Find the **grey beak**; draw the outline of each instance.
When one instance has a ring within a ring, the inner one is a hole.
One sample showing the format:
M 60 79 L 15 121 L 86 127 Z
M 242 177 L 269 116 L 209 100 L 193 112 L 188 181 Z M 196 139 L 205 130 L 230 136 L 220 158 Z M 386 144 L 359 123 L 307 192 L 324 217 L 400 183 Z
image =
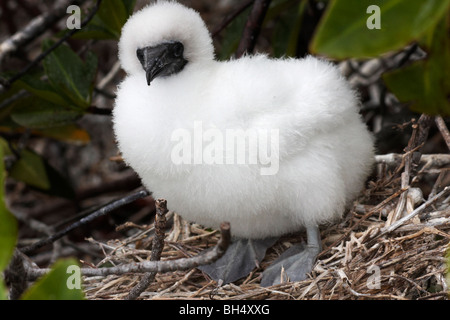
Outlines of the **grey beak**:
M 178 73 L 183 69 L 187 62 L 183 57 L 184 47 L 180 42 L 168 42 L 152 47 L 145 47 L 137 50 L 136 53 L 139 60 L 144 70 L 145 70 L 147 83 L 149 85 L 155 78 L 167 76 Z

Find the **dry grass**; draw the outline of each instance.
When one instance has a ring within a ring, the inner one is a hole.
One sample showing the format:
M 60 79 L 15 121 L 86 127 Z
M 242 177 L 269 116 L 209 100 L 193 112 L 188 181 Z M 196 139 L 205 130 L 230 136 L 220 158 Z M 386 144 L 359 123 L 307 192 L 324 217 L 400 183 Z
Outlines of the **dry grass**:
M 234 283 L 221 286 L 197 269 L 188 271 L 159 274 L 139 299 L 402 299 L 448 299 L 448 289 L 445 281 L 446 269 L 445 255 L 449 246 L 450 210 L 450 196 L 446 195 L 393 231 L 384 234 L 379 231 L 393 223 L 392 217 L 403 193 L 399 174 L 391 174 L 400 170 L 387 170 L 366 188 L 361 196 L 338 224 L 322 227 L 323 250 L 308 280 L 293 283 L 289 282 L 266 288 L 259 286 L 261 272 L 288 247 L 304 238 L 304 233 L 283 237 L 268 251 L 259 268 L 254 270 L 249 276 Z M 173 226 L 167 233 L 162 259 L 174 259 L 196 255 L 217 243 L 219 233 L 202 229 L 199 225 L 188 225 L 175 213 Z M 106 257 L 99 265 L 108 262 L 116 265 L 149 259 L 151 251 L 145 248 L 149 241 L 144 239 L 152 232 L 152 225 L 139 229 L 130 238 L 120 239 L 102 245 Z M 143 276 L 135 274 L 117 276 L 84 278 L 85 295 L 89 299 L 124 299 Z M 412 178 L 414 191 L 435 194 L 448 184 L 448 168 L 426 168 Z M 404 208 L 405 214 L 410 213 L 426 200 L 408 196 Z

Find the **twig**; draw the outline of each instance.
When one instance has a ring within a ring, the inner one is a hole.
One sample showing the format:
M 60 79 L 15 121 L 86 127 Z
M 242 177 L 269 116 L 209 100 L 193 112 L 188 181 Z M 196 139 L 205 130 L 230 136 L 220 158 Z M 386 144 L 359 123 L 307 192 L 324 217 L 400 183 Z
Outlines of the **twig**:
M 154 298 L 159 297 L 163 295 L 176 289 L 177 288 L 189 279 L 189 278 L 195 271 L 195 269 L 194 269 L 190 271 L 184 276 L 184 277 L 176 282 L 171 286 L 170 287 L 159 292 L 157 294 Z
M 25 267 L 23 259 L 22 254 L 16 250 L 13 255 L 12 259 L 4 273 L 5 279 L 9 284 L 10 290 L 9 295 L 11 300 L 18 300 L 27 287 L 27 280 Z
M 100 108 L 95 106 L 91 106 L 87 109 L 87 113 L 98 115 L 104 115 L 108 116 L 112 115 L 112 110 L 110 109 L 104 108 Z
M 383 209 L 384 206 L 403 193 L 409 189 L 401 189 L 374 207 L 368 212 L 344 234 L 335 241 L 326 249 L 319 253 L 317 257 L 319 258 L 326 254 L 327 253 L 334 247 L 344 239 L 350 235 L 352 231 L 356 229 L 359 225 L 369 217 L 379 210 Z
M 448 165 L 450 164 L 450 154 L 423 154 L 420 160 L 420 164 L 424 164 L 430 167 L 438 167 Z M 376 154 L 375 159 L 376 163 L 384 163 L 389 166 L 393 166 L 397 165 L 402 161 L 403 155 L 396 153 L 389 153 L 391 154 L 377 155 Z
M 261 26 L 263 22 L 269 6 L 272 0 L 255 0 L 253 7 L 251 11 L 244 30 L 243 35 L 239 44 L 238 48 L 236 52 L 236 57 L 238 58 L 247 53 L 253 52 L 260 30 Z
M 26 25 L 23 29 L 4 41 L 0 45 L 0 63 L 6 55 L 19 49 L 40 35 L 57 22 L 61 18 L 66 15 L 67 7 L 72 4 L 75 5 L 80 5 L 87 0 L 80 0 L 72 1 L 58 1 L 56 6 L 52 10 L 41 15 L 35 18 Z
M 446 144 L 450 151 L 450 133 L 445 123 L 445 122 L 441 116 L 436 116 L 435 119 L 436 124 L 438 128 L 441 133 L 443 138 L 446 143 Z
M 166 215 L 168 211 L 167 206 L 167 200 L 159 199 L 155 201 L 156 209 L 155 224 L 155 234 L 153 238 L 152 246 L 152 250 L 151 254 L 150 261 L 159 261 L 164 247 L 164 243 L 165 233 L 164 231 L 166 223 Z M 134 300 L 138 298 L 142 292 L 144 292 L 153 281 L 156 275 L 156 272 L 150 272 L 145 274 L 141 280 L 130 292 L 126 300 Z
M 227 222 L 223 222 L 220 227 L 221 237 L 217 245 L 211 250 L 209 250 L 197 256 L 189 258 L 183 258 L 176 260 L 154 261 L 146 261 L 138 263 L 132 263 L 114 267 L 100 268 L 81 268 L 81 273 L 86 276 L 98 276 L 119 275 L 129 273 L 140 273 L 155 272 L 162 273 L 187 270 L 203 265 L 212 263 L 224 255 L 231 241 L 230 224 Z M 30 268 L 27 272 L 28 279 L 33 280 L 44 275 L 50 271 L 50 269 L 46 269 Z
M 420 213 L 440 199 L 447 195 L 450 191 L 450 187 L 449 186 L 445 188 L 443 188 L 445 189 L 431 199 L 427 201 L 417 208 L 412 212 L 406 216 L 397 221 L 388 227 L 383 228 L 379 231 L 381 232 L 369 241 L 372 241 L 386 234 L 391 232 L 399 227 L 412 218 Z
M 230 15 L 226 17 L 225 18 L 221 25 L 212 32 L 212 36 L 213 38 L 215 37 L 224 29 L 238 16 L 251 5 L 254 1 L 255 0 L 251 0 L 244 3 Z
M 118 208 L 134 201 L 138 199 L 146 197 L 152 194 L 146 190 L 142 190 L 132 194 L 120 199 L 115 200 L 104 206 L 98 210 L 74 223 L 45 239 L 39 241 L 27 247 L 19 249 L 24 253 L 29 253 L 48 244 L 52 243 L 56 240 L 64 236 L 71 231 L 92 221 L 97 218 L 105 215 L 114 210 Z
M 98 90 L 104 90 L 106 87 L 114 78 L 121 69 L 121 66 L 119 61 L 116 61 L 109 71 L 98 84 L 97 87 Z
M 56 49 L 69 38 L 80 30 L 90 22 L 95 15 L 98 10 L 102 0 L 98 0 L 94 8 L 85 19 L 84 19 L 80 25 L 80 29 L 73 29 L 64 35 L 61 39 L 56 42 L 49 48 L 43 52 L 22 70 L 9 79 L 3 82 L 1 87 L 0 85 L 0 93 L 9 88 L 12 84 L 23 76 L 42 61 L 49 54 Z

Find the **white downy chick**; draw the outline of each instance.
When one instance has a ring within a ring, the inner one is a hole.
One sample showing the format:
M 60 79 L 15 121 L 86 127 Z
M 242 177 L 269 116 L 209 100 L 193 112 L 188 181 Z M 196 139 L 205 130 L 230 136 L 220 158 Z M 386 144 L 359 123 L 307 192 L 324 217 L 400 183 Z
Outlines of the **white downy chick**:
M 264 55 L 245 56 L 239 59 L 222 62 L 215 60 L 211 36 L 199 14 L 195 11 L 175 2 L 159 1 L 135 13 L 124 26 L 119 45 L 119 58 L 127 76 L 119 87 L 113 115 L 114 129 L 120 150 L 126 163 L 134 169 L 155 198 L 166 198 L 169 208 L 186 219 L 215 229 L 224 221 L 230 222 L 232 235 L 242 238 L 260 239 L 282 235 L 336 220 L 343 214 L 346 205 L 356 197 L 362 188 L 373 163 L 373 138 L 360 118 L 357 96 L 335 66 L 330 63 L 311 56 L 303 59 L 272 59 Z M 246 142 L 244 148 L 235 141 Z

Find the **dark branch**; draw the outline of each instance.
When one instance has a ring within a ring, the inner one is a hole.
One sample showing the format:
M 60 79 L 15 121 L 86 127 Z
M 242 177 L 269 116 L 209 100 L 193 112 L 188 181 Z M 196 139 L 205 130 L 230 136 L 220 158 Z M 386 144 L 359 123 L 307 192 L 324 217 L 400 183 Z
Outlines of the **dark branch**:
M 227 250 L 231 240 L 230 224 L 227 222 L 223 222 L 220 227 L 221 237 L 217 245 L 211 250 L 209 250 L 197 256 L 189 258 L 183 258 L 175 260 L 153 261 L 146 261 L 138 263 L 132 263 L 115 267 L 97 268 L 82 268 L 81 273 L 86 276 L 98 276 L 117 275 L 129 273 L 139 273 L 154 272 L 163 273 L 167 272 L 188 270 L 203 265 L 212 263 L 221 257 Z M 49 269 L 28 268 L 27 273 L 28 280 L 33 280 L 40 277 L 49 272 Z
M 20 251 L 24 253 L 29 253 L 48 244 L 52 243 L 57 240 L 61 238 L 67 234 L 71 231 L 84 225 L 90 222 L 99 217 L 103 216 L 120 207 L 130 203 L 138 199 L 146 197 L 152 194 L 146 190 L 142 190 L 132 194 L 120 199 L 115 200 L 104 206 L 98 210 L 74 223 L 45 239 L 39 241 L 27 247 L 21 248 Z
M 4 41 L 0 45 L 0 63 L 7 54 L 16 51 L 36 38 L 66 15 L 67 7 L 72 4 L 75 5 L 80 5 L 87 0 L 77 0 L 75 1 L 63 1 L 65 2 L 58 1 L 56 6 L 49 12 L 43 14 L 35 18 L 26 25 L 23 29 Z
M 166 224 L 166 215 L 168 211 L 167 206 L 167 201 L 162 199 L 155 200 L 156 209 L 155 224 L 154 222 L 155 230 L 155 236 L 153 237 L 151 257 L 150 256 L 150 261 L 159 261 L 164 247 L 165 232 L 164 231 Z M 145 274 L 141 280 L 130 292 L 127 298 L 129 300 L 134 300 L 139 297 L 141 293 L 145 291 L 150 284 L 154 281 L 157 272 L 150 272 Z
M 0 93 L 6 89 L 7 89 L 16 81 L 22 77 L 26 74 L 33 68 L 39 64 L 44 58 L 57 48 L 68 39 L 80 30 L 90 22 L 95 15 L 98 10 L 102 0 L 98 0 L 93 10 L 89 14 L 82 22 L 79 29 L 73 29 L 69 32 L 64 35 L 61 39 L 56 42 L 49 48 L 43 52 L 22 70 L 6 81 L 2 81 L 3 88 L 0 86 Z
M 263 22 L 269 6 L 272 0 L 255 0 L 254 4 L 248 19 L 240 42 L 238 48 L 236 52 L 237 59 L 246 53 L 252 53 L 254 49 L 256 42 L 260 32 L 261 26 Z
M 215 29 L 212 33 L 212 37 L 214 38 L 215 37 L 221 32 L 238 16 L 250 6 L 254 1 L 255 0 L 251 0 L 244 3 L 230 15 L 226 17 L 225 18 L 219 27 Z

